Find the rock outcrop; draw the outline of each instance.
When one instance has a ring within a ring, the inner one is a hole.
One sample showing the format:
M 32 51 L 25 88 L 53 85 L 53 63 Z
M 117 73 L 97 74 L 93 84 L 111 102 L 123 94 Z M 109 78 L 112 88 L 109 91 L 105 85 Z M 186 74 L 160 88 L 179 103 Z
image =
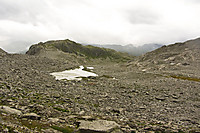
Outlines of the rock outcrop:
M 11 108 L 7 106 L 0 106 L 0 111 L 10 114 L 18 115 L 22 115 L 22 112 L 19 110 L 12 108 Z
M 111 132 L 116 129 L 120 127 L 115 121 L 98 120 L 92 121 L 88 121 L 83 120 L 79 121 L 80 123 L 79 127 L 79 131 L 82 133 L 91 133 L 95 132 L 99 133 L 97 132 L 102 133 L 107 133 Z

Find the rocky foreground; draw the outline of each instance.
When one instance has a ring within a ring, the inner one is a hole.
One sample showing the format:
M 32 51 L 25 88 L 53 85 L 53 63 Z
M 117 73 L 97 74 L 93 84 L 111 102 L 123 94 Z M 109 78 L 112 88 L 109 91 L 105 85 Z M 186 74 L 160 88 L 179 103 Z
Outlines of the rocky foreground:
M 194 52 L 184 60 L 178 58 L 178 54 L 170 54 L 165 58 L 159 60 L 158 55 L 151 58 L 149 53 L 141 57 L 136 58 L 128 62 L 111 61 L 108 59 L 92 59 L 82 62 L 82 58 L 80 58 L 81 62 L 74 59 L 76 61 L 65 61 L 45 56 L 48 52 L 40 53 L 44 56 L 29 55 L 9 54 L 0 49 L 0 132 L 47 132 L 51 133 L 62 132 L 87 132 L 113 132 L 111 133 L 130 132 L 200 132 L 200 82 L 199 67 L 200 69 L 198 47 L 195 48 Z M 98 77 L 85 78 L 80 81 L 54 80 L 56 78 L 50 75 L 51 72 L 61 71 L 79 66 L 84 65 L 85 67 L 92 66 L 96 69 L 92 71 L 99 75 Z M 171 63 L 176 63 L 170 65 L 169 61 L 173 55 L 174 59 Z M 189 48 L 185 50 L 191 51 L 192 49 Z M 148 62 L 153 61 L 155 62 L 152 64 Z M 194 62 L 191 57 L 195 57 Z M 200 42 L 195 45 L 199 46 Z

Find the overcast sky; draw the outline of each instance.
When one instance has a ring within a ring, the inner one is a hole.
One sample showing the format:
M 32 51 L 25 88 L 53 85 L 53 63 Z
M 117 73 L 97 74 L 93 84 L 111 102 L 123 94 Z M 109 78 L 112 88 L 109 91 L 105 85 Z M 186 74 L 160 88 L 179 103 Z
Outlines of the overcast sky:
M 138 46 L 144 44 L 153 43 L 168 44 L 195 38 L 200 36 L 200 0 L 0 0 L 0 47 L 9 52 L 15 52 L 27 49 L 32 44 L 49 40 L 67 39 L 67 38 L 81 43 L 110 44 L 123 44 L 121 45 L 131 44 Z

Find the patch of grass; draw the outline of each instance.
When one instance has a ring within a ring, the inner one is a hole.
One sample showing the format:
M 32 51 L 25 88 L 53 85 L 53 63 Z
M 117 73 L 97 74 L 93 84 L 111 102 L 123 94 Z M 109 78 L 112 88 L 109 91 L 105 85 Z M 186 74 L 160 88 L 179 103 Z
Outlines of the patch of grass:
M 45 125 L 41 123 L 38 121 L 31 121 L 25 120 L 21 120 L 21 124 L 25 126 L 30 129 L 34 129 L 35 128 L 39 129 L 39 130 L 48 128 L 50 126 L 46 125 Z
M 85 101 L 83 100 L 78 100 L 77 102 L 80 104 L 85 104 Z
M 73 129 L 69 127 L 64 127 L 66 128 L 55 126 L 51 126 L 51 128 L 53 128 L 55 130 L 59 131 L 63 133 L 73 133 Z
M 96 108 L 99 107 L 99 104 L 94 104 L 92 105 Z
M 101 77 L 110 78 L 114 78 L 112 76 L 108 75 L 102 75 Z
M 189 77 L 183 76 L 170 75 L 169 77 L 175 78 L 178 79 L 191 81 L 200 82 L 200 79 L 198 78 Z
M 54 109 L 55 109 L 62 112 L 68 112 L 70 111 L 62 108 L 54 107 Z

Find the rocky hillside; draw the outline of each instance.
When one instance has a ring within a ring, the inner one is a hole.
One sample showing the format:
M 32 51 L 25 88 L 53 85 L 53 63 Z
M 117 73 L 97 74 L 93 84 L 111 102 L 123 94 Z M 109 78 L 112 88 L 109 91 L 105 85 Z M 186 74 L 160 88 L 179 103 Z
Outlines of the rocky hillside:
M 192 40 L 191 40 L 181 43 L 176 43 L 171 45 L 160 47 L 162 48 L 157 49 L 154 51 L 147 53 L 144 55 L 139 57 L 128 65 L 132 66 L 136 66 L 145 71 L 158 71 L 156 70 L 163 71 L 170 71 L 172 72 L 178 70 L 181 72 L 188 74 L 192 74 L 197 76 L 200 74 L 198 70 L 198 69 L 200 66 L 200 38 Z
M 127 54 L 118 52 L 114 50 L 103 48 L 92 46 L 91 45 L 85 46 L 82 45 L 73 41 L 66 39 L 68 40 L 49 41 L 44 43 L 40 43 L 35 45 L 32 45 L 26 54 L 31 55 L 38 55 L 55 59 L 59 59 L 63 58 L 64 59 L 73 60 L 76 58 L 78 61 L 82 59 L 82 60 L 89 59 L 106 59 L 117 60 L 121 60 L 121 61 L 130 59 L 130 58 Z
M 199 39 L 163 47 L 153 52 L 148 53 L 129 62 L 121 62 L 111 61 L 115 54 L 105 58 L 101 56 L 95 56 L 91 53 L 88 54 L 88 47 L 84 47 L 78 44 L 70 46 L 62 43 L 70 40 L 42 43 L 32 46 L 26 55 L 16 54 L 8 54 L 0 48 L 0 132 L 12 132 L 16 133 L 21 132 L 64 133 L 70 133 L 74 132 L 81 133 L 93 132 L 100 133 L 119 133 L 123 132 L 127 133 L 140 132 L 200 132 L 200 98 L 199 63 Z M 94 67 L 92 71 L 98 75 L 97 77 L 89 77 L 79 81 L 67 80 L 56 80 L 50 73 L 70 69 L 80 65 L 87 67 Z M 85 58 L 92 58 L 92 61 L 83 63 L 77 60 L 89 60 Z M 173 73 L 175 77 L 169 75 Z M 74 51 L 77 47 L 78 51 Z M 177 75 L 182 74 L 183 76 Z

